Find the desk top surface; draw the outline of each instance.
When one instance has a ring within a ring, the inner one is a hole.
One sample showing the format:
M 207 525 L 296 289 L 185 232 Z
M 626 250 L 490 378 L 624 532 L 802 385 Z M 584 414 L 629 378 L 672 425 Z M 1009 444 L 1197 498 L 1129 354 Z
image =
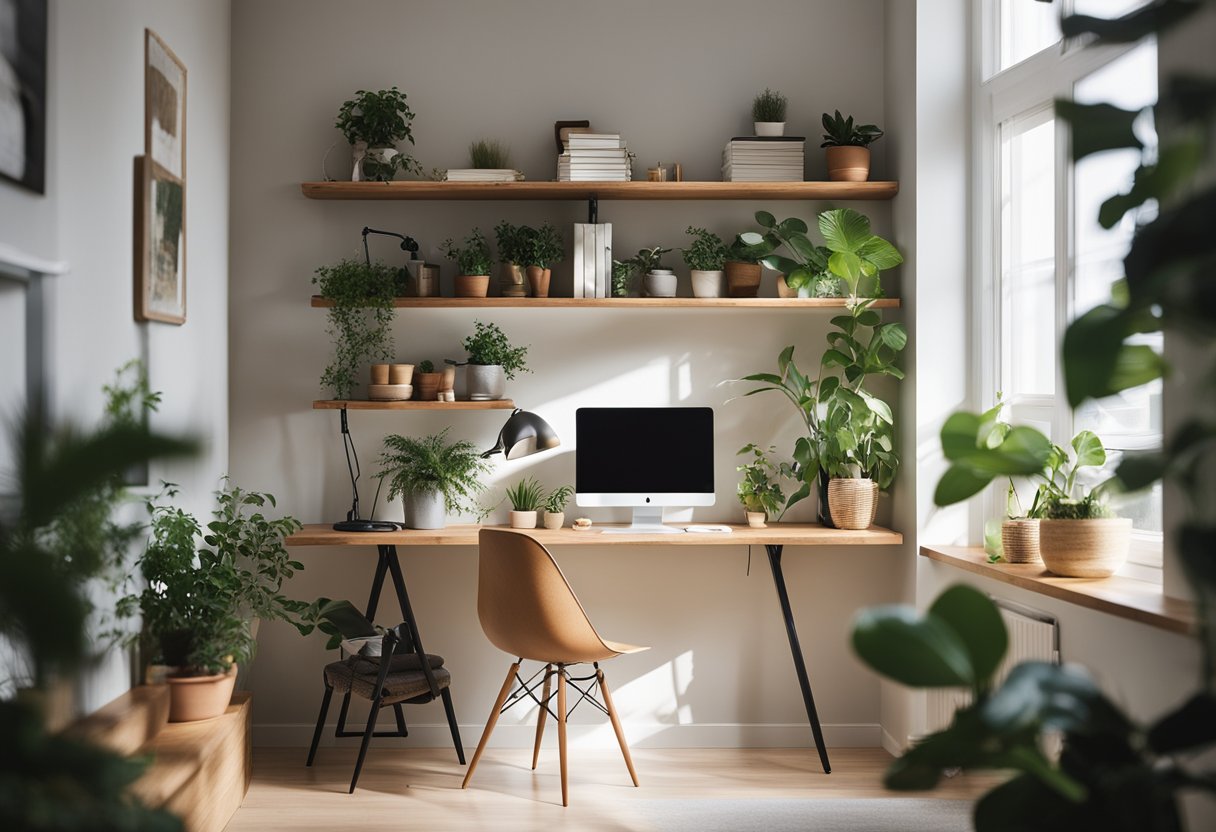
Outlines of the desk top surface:
M 902 543 L 902 534 L 877 526 L 861 531 L 826 528 L 818 524 L 774 523 L 765 528 L 752 528 L 746 525 L 729 524 L 732 533 L 632 534 L 602 534 L 605 528 L 621 528 L 620 524 L 598 524 L 586 531 L 577 531 L 568 527 L 559 530 L 531 529 L 524 532 L 545 545 L 672 545 L 695 546 L 731 545 L 844 546 L 855 545 L 889 545 Z M 285 540 L 288 546 L 476 546 L 481 525 L 452 525 L 436 530 L 413 530 L 355 533 L 334 531 L 330 524 L 309 524 Z M 506 526 L 484 526 L 506 530 Z M 672 525 L 677 528 L 689 524 Z

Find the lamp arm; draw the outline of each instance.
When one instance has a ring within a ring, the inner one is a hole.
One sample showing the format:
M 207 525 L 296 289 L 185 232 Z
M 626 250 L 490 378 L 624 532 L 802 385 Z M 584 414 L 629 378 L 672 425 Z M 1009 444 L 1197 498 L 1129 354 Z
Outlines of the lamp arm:
M 410 260 L 417 259 L 415 255 L 419 248 L 418 243 L 411 237 L 394 232 L 374 229 L 366 226 L 362 230 L 362 236 L 366 262 L 370 265 L 370 255 L 367 238 L 369 234 L 374 234 L 398 238 L 402 241 L 400 245 L 401 249 L 410 253 Z

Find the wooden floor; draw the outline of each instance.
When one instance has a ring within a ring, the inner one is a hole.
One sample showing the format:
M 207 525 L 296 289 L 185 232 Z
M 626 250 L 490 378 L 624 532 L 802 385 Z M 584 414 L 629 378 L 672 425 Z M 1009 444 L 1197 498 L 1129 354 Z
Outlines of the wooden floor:
M 642 787 L 633 788 L 619 753 L 572 749 L 570 761 L 570 807 L 561 807 L 556 749 L 544 748 L 537 771 L 530 771 L 531 752 L 518 749 L 488 749 L 468 790 L 459 789 L 465 769 L 457 764 L 452 751 L 444 749 L 377 749 L 372 746 L 356 794 L 347 795 L 355 749 L 321 748 L 314 768 L 304 768 L 305 749 L 257 749 L 254 754 L 254 780 L 244 803 L 227 828 L 228 832 L 249 832 L 357 829 L 363 832 L 414 830 L 496 830 L 631 830 L 642 824 L 636 801 L 670 800 L 851 798 L 928 797 L 971 800 L 997 783 L 991 776 L 959 775 L 934 792 L 921 795 L 886 791 L 880 777 L 892 758 L 880 749 L 832 749 L 833 774 L 824 776 L 812 749 L 635 749 L 633 753 Z

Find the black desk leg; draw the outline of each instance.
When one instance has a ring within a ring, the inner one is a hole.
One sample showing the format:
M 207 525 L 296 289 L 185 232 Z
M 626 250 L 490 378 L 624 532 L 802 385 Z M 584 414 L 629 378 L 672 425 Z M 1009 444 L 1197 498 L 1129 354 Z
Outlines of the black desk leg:
M 799 641 L 781 565 L 781 560 L 783 549 L 782 545 L 766 545 L 769 562 L 782 611 L 791 651 L 805 706 L 820 759 L 825 773 L 830 773 L 831 769 L 815 705 L 803 655 Z

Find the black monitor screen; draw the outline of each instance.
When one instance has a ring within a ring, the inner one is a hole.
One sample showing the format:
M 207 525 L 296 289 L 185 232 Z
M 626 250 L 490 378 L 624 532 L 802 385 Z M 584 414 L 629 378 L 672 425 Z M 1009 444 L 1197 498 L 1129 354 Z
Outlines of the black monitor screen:
M 714 490 L 714 444 L 713 409 L 708 407 L 580 408 L 576 411 L 576 491 L 580 493 L 689 493 L 712 494 Z

